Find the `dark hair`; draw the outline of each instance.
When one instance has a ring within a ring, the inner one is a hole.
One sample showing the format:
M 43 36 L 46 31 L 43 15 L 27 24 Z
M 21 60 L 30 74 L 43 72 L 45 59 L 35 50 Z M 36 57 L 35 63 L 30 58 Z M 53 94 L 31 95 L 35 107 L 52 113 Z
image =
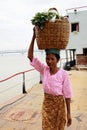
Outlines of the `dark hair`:
M 58 61 L 60 59 L 60 55 L 58 54 L 54 54 Z

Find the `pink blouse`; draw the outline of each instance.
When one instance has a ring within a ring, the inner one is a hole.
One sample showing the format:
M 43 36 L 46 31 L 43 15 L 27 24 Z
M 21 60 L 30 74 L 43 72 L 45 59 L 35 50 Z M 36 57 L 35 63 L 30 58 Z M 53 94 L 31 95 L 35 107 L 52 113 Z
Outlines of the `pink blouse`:
M 57 73 L 56 73 L 53 75 L 51 75 L 49 71 L 49 67 L 46 65 L 40 62 L 37 58 L 33 58 L 32 62 L 30 62 L 30 63 L 36 70 L 40 72 L 42 76 L 42 80 L 44 93 L 46 93 L 54 95 L 62 95 L 66 98 L 71 98 L 73 95 L 72 89 L 68 73 L 64 69 L 60 68 Z

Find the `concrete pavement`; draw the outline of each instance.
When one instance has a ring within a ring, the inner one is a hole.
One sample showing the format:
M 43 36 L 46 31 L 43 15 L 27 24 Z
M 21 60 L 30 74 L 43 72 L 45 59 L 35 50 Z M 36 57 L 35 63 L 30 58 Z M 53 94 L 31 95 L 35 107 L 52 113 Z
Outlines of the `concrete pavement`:
M 20 95 L 14 99 L 10 100 L 1 106 L 0 107 L 0 130 L 42 130 L 41 125 L 41 112 L 43 97 L 43 93 L 42 86 L 41 84 L 37 84 L 29 90 L 28 89 L 28 93 L 23 95 Z M 71 104 L 72 118 L 72 124 L 70 127 L 66 127 L 65 130 L 87 130 L 87 71 L 69 71 L 70 78 L 72 85 L 74 93 L 74 98 L 73 96 Z

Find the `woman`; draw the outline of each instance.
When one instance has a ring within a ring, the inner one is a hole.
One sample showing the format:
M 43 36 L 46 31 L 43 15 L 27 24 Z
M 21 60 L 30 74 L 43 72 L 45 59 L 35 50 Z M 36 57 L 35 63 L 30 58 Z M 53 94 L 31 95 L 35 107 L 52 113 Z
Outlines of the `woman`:
M 43 88 L 44 94 L 44 99 L 42 109 L 42 129 L 45 130 L 64 130 L 66 122 L 67 120 L 67 126 L 70 126 L 72 122 L 70 108 L 70 102 L 72 95 L 72 90 L 68 74 L 66 71 L 61 68 L 59 68 L 58 69 L 57 64 L 60 58 L 59 54 L 59 50 L 57 49 L 46 49 L 46 61 L 47 65 L 46 65 L 42 63 L 36 58 L 35 58 L 33 54 L 34 50 L 34 42 L 36 37 L 35 34 L 35 27 L 33 30 L 33 35 L 30 46 L 29 45 L 28 56 L 29 60 L 30 58 L 30 63 L 35 69 L 41 73 L 42 77 Z M 67 117 L 66 115 L 67 112 Z

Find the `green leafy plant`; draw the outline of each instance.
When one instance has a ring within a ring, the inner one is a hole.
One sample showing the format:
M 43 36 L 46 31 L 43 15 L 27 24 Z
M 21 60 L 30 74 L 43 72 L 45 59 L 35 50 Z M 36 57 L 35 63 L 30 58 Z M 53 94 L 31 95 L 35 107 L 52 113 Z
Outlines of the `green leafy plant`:
M 42 13 L 39 12 L 37 13 L 36 14 L 31 20 L 32 24 L 37 26 L 41 29 L 43 29 L 45 22 L 51 20 L 55 15 L 57 20 L 58 19 L 61 17 L 59 15 L 53 12 L 40 12 Z

